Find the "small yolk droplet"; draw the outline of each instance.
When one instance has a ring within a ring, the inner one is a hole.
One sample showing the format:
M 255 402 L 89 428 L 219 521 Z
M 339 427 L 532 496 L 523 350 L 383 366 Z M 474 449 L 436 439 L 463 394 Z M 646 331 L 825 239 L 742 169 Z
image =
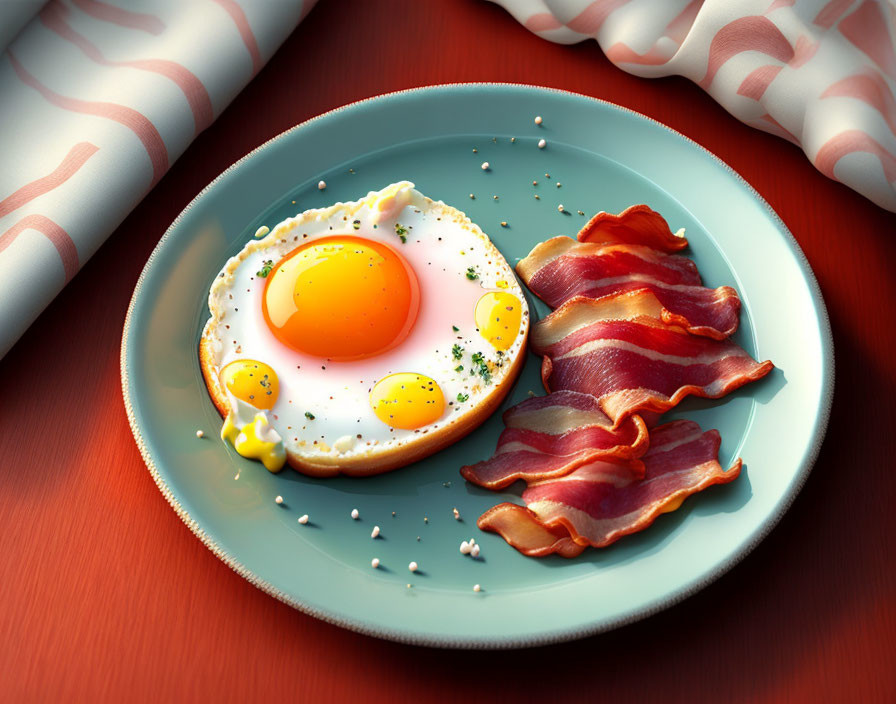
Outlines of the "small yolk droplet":
M 435 422 L 443 415 L 445 407 L 445 396 L 438 384 L 431 378 L 415 373 L 398 373 L 387 376 L 376 383 L 369 396 L 370 404 L 375 414 L 382 422 L 391 427 L 403 429 L 417 429 Z
M 279 381 L 277 375 L 271 367 L 266 364 L 250 359 L 242 359 L 227 364 L 221 371 L 220 376 L 221 382 L 227 390 L 235 397 L 260 410 L 267 410 L 272 409 L 278 397 L 279 391 Z
M 664 513 L 668 513 L 672 512 L 676 510 L 681 506 L 683 502 L 686 497 L 682 496 L 669 501 L 666 505 L 662 507 L 661 512 Z
M 476 325 L 481 335 L 497 350 L 506 350 L 511 347 L 519 332 L 521 322 L 522 310 L 521 301 L 513 294 L 501 291 L 487 293 L 480 298 L 476 305 L 474 314 Z

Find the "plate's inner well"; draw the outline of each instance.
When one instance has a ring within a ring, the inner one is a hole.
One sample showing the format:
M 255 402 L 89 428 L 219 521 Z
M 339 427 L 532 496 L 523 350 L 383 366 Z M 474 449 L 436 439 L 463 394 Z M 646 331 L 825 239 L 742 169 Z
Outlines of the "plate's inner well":
M 305 477 L 288 468 L 272 477 L 259 463 L 243 459 L 216 438 L 221 422 L 207 397 L 194 351 L 208 311 L 202 294 L 192 304 L 197 309 L 193 346 L 176 349 L 192 373 L 184 386 L 169 389 L 173 414 L 166 432 L 187 433 L 202 427 L 208 438 L 194 443 L 194 452 L 215 452 L 215 461 L 198 464 L 183 480 L 230 512 L 267 512 L 266 521 L 350 567 L 405 588 L 410 579 L 417 587 L 469 591 L 474 583 L 486 584 L 490 593 L 533 588 L 583 576 L 627 562 L 675 537 L 677 526 L 706 514 L 734 511 L 750 498 L 749 477 L 690 498 L 676 513 L 661 517 L 652 528 L 604 550 L 590 550 L 572 561 L 557 557 L 538 560 L 522 557 L 499 537 L 481 532 L 474 523 L 484 510 L 506 499 L 518 501 L 522 483 L 501 494 L 476 488 L 459 477 L 458 468 L 491 455 L 503 426 L 499 413 L 529 396 L 527 392 L 544 393 L 539 377 L 540 359 L 530 354 L 519 382 L 498 413 L 466 439 L 422 462 L 374 478 L 321 480 Z M 575 148 L 552 143 L 550 152 L 537 149 L 537 137 L 484 135 L 420 141 L 350 161 L 285 192 L 271 208 L 247 225 L 241 237 L 194 261 L 196 282 L 209 283 L 228 257 L 238 252 L 260 225 L 270 226 L 303 210 L 357 198 L 406 177 L 423 193 L 461 209 L 488 234 L 512 266 L 538 242 L 558 234 L 573 235 L 597 210 L 616 212 L 636 202 L 645 202 L 665 216 L 673 230 L 686 225 L 692 256 L 709 286 L 739 284 L 709 235 L 697 227 L 680 205 L 651 183 L 619 164 Z M 722 432 L 721 464 L 726 467 L 734 460 L 749 426 L 756 391 L 768 383 L 762 381 L 716 402 L 688 400 L 666 418 L 686 417 Z M 747 304 L 735 340 L 756 355 Z M 458 547 L 472 536 L 482 545 L 481 561 L 461 557 Z M 426 290 L 425 272 L 421 272 L 422 295 L 450 296 L 452 292 Z M 449 179 L 419 164 L 436 162 Z M 530 296 L 539 318 L 550 310 Z M 190 418 L 178 411 L 200 407 L 203 414 Z M 406 567 L 414 560 L 422 567 L 414 576 Z M 380 539 L 369 538 L 374 525 L 381 526 Z M 369 563 L 376 556 L 382 564 L 375 573 Z M 299 525 L 297 517 L 309 514 L 310 524 Z M 353 507 L 359 509 L 360 521 L 349 518 Z M 491 164 L 488 173 L 480 169 L 483 160 Z M 462 521 L 454 520 L 453 509 L 458 508 Z M 320 178 L 328 185 L 324 191 L 317 188 Z M 281 506 L 273 502 L 278 494 L 285 500 Z

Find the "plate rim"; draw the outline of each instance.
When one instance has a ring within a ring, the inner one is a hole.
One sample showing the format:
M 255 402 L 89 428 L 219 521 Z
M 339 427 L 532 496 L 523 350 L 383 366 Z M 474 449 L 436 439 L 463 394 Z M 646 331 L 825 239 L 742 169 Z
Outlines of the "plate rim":
M 124 320 L 120 356 L 122 394 L 129 425 L 142 458 L 159 490 L 177 515 L 196 537 L 219 559 L 242 578 L 269 595 L 303 613 L 348 630 L 366 635 L 414 645 L 474 649 L 504 649 L 534 647 L 578 639 L 604 632 L 647 618 L 692 596 L 720 577 L 742 560 L 772 531 L 800 493 L 817 459 L 827 431 L 833 400 L 835 381 L 834 343 L 829 317 L 817 279 L 801 247 L 782 219 L 752 185 L 722 159 L 694 140 L 652 117 L 613 102 L 569 90 L 531 84 L 508 82 L 449 82 L 387 92 L 347 103 L 309 118 L 270 138 L 231 164 L 195 195 L 170 224 L 151 252 L 138 277 Z M 820 404 L 816 418 L 816 431 L 803 461 L 775 513 L 768 516 L 748 540 L 700 578 L 632 613 L 588 623 L 578 628 L 566 627 L 541 633 L 507 637 L 443 636 L 368 625 L 313 606 L 292 597 L 254 573 L 220 546 L 185 509 L 158 470 L 137 422 L 132 399 L 127 357 L 133 313 L 148 273 L 159 252 L 185 217 L 212 188 L 247 161 L 298 130 L 337 113 L 371 102 L 414 93 L 432 93 L 451 88 L 492 89 L 514 88 L 546 92 L 588 101 L 629 114 L 657 126 L 695 148 L 724 168 L 765 210 L 780 232 L 803 274 L 818 319 L 821 342 L 822 372 Z

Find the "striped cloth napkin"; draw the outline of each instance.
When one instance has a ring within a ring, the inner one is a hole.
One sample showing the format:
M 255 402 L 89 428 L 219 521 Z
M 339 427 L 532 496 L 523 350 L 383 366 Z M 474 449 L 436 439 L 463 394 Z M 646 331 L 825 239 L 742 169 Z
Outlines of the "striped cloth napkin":
M 260 69 L 310 9 L 316 0 L 114 0 L 52 0 L 46 3 L 29 0 L 0 0 L 0 106 L 0 260 L 0 354 L 1 358 L 39 314 L 203 129 L 207 128 Z
M 505 7 L 524 26 L 544 39 L 567 44 L 595 38 L 608 58 L 619 68 L 644 78 L 678 74 L 691 79 L 742 122 L 800 145 L 815 167 L 828 177 L 844 183 L 887 210 L 896 211 L 896 4 L 883 0 L 491 0 Z

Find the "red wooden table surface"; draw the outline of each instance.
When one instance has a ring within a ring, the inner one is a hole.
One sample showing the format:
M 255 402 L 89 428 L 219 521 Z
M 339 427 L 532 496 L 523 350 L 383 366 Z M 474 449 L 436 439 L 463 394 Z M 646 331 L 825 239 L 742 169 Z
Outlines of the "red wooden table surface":
M 694 85 L 683 79 L 640 80 L 611 66 L 594 42 L 566 48 L 537 39 L 497 6 L 472 0 L 429 2 L 322 0 L 252 83 L 194 144 L 0 363 L 0 700 L 116 700 L 121 701 L 298 699 L 304 701 L 476 701 L 488 698 L 599 701 L 896 701 L 896 570 L 892 545 L 896 524 L 896 411 L 896 335 L 894 329 L 896 217 L 815 171 L 798 148 L 740 124 Z M 618 103 L 668 124 L 720 156 L 751 183 L 783 218 L 806 253 L 825 295 L 835 338 L 837 386 L 827 438 L 807 485 L 780 524 L 753 553 L 718 581 L 678 606 L 626 628 L 568 644 L 509 652 L 440 651 L 379 641 L 317 621 L 269 597 L 232 572 L 200 543 L 167 505 L 142 462 L 125 419 L 119 380 L 119 345 L 126 308 L 140 270 L 165 228 L 198 191 L 234 161 L 261 143 L 308 117 L 360 98 L 409 87 L 459 81 L 506 81 L 564 88 Z

